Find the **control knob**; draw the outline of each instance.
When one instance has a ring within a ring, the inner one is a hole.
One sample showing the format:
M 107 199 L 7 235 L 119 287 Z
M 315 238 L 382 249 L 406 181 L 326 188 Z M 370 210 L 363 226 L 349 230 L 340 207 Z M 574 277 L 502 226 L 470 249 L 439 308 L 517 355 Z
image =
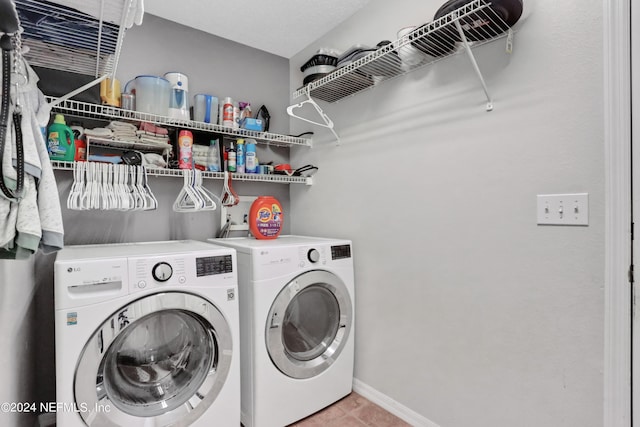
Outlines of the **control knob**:
M 152 269 L 152 274 L 154 279 L 159 282 L 165 282 L 169 280 L 172 276 L 173 272 L 171 265 L 165 262 L 160 262 L 155 265 Z
M 310 249 L 307 254 L 307 257 L 310 262 L 314 263 L 318 262 L 320 258 L 320 254 L 318 250 L 314 249 Z

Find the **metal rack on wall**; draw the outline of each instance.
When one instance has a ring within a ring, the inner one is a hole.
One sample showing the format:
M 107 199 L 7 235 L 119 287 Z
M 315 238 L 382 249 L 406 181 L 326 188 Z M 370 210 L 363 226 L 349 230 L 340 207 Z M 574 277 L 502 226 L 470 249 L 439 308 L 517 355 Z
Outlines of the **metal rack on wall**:
M 293 176 L 270 174 L 258 174 L 232 173 L 232 179 L 235 181 L 264 182 L 282 184 L 298 184 L 313 185 L 313 177 Z M 178 169 L 165 169 L 148 167 L 146 172 L 148 176 L 167 177 L 183 177 L 183 171 Z M 74 162 L 52 161 L 52 167 L 57 170 L 73 171 Z M 206 179 L 215 179 L 224 180 L 224 172 L 216 172 L 202 171 L 202 177 Z
M 333 122 L 316 102 L 314 98 L 333 103 L 375 87 L 387 81 L 424 67 L 461 52 L 466 53 L 481 84 L 487 100 L 486 111 L 493 111 L 493 101 L 471 48 L 506 37 L 506 51 L 511 54 L 513 46 L 513 29 L 492 6 L 491 0 L 473 0 L 459 8 L 419 27 L 398 39 L 370 52 L 355 58 L 352 62 L 340 67 L 326 75 L 309 83 L 295 91 L 292 96 L 294 100 L 301 97 L 307 98 L 300 103 L 289 106 L 287 110 L 290 116 L 306 121 L 319 126 L 329 128 L 339 143 L 339 137 L 334 128 Z M 306 104 L 310 104 L 316 109 L 321 121 L 313 121 L 298 115 L 295 111 Z
M 147 113 L 127 110 L 107 105 L 101 105 L 72 100 L 66 100 L 55 105 L 53 109 L 54 112 L 101 120 L 120 120 L 143 121 L 165 126 L 178 127 L 182 129 L 187 129 L 204 131 L 242 138 L 254 138 L 257 142 L 269 145 L 288 147 L 293 146 L 312 146 L 312 139 L 266 132 L 261 132 L 242 129 L 234 129 L 220 125 L 155 115 Z M 47 97 L 48 103 L 55 103 L 56 98 Z
M 54 105 L 72 97 L 115 75 L 125 35 L 127 28 L 142 20 L 143 11 L 137 1 L 135 9 L 133 0 L 2 0 L 2 2 L 15 1 L 22 43 L 26 48 L 23 55 L 30 65 L 91 76 L 96 79 L 53 101 Z

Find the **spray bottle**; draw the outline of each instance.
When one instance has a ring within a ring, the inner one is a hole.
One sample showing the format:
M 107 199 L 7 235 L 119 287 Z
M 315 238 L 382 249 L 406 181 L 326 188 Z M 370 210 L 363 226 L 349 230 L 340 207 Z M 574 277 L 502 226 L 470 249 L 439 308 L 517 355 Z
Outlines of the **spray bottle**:
M 245 173 L 245 152 L 244 139 L 238 139 L 236 145 L 236 169 L 238 173 Z

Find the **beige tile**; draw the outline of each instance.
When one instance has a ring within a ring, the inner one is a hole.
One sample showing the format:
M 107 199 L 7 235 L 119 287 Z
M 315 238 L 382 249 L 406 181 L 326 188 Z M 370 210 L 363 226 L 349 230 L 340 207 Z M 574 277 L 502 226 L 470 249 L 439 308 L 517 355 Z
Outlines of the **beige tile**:
M 352 412 L 351 414 L 357 417 L 360 421 L 364 422 L 367 426 L 378 427 L 402 427 L 411 426 L 401 419 L 378 406 L 372 403 L 369 403 Z
M 322 427 L 366 427 L 366 424 L 359 420 L 355 417 L 351 415 L 347 415 L 330 421 L 326 424 Z
M 316 420 L 311 416 L 290 425 L 289 427 L 322 427 L 322 424 Z
M 334 404 L 344 410 L 347 414 L 367 404 L 370 403 L 369 401 L 360 395 L 354 392 L 353 392 Z
M 343 417 L 347 413 L 343 409 L 336 405 L 332 405 L 318 412 L 311 417 L 314 421 L 318 422 L 324 425 L 333 420 Z

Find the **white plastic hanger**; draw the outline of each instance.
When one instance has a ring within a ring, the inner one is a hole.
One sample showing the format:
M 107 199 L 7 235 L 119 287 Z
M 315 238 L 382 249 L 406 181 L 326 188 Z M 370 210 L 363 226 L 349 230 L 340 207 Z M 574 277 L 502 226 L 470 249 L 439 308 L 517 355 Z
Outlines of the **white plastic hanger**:
M 308 90 L 305 93 L 308 99 L 296 104 L 287 107 L 287 113 L 291 116 L 298 119 L 302 120 L 315 125 L 327 128 L 334 134 L 338 143 L 340 142 L 340 138 L 334 129 L 334 124 L 330 118 L 326 115 L 318 104 L 312 99 Z M 305 104 L 309 104 L 313 106 L 320 116 L 323 122 L 318 122 L 299 116 L 294 113 L 294 110 L 298 108 L 302 108 Z
M 75 162 L 73 170 L 73 183 L 71 188 L 69 194 L 67 201 L 67 208 L 71 210 L 82 210 L 81 203 L 82 196 L 84 189 L 84 185 L 85 162 Z
M 216 199 L 220 204 L 220 199 L 204 186 L 201 172 L 198 169 L 193 170 L 194 178 L 194 188 L 199 194 L 205 202 L 204 207 L 200 210 L 208 210 L 212 211 L 217 208 Z
M 146 167 L 144 166 L 139 166 L 141 173 L 141 178 L 142 180 L 141 184 L 148 199 L 148 210 L 155 210 L 158 206 L 158 202 L 156 198 L 152 192 L 148 184 L 148 180 L 147 176 Z
M 173 205 L 173 210 L 176 212 L 191 212 L 200 210 L 204 208 L 206 203 L 194 187 L 194 177 L 195 175 L 192 170 L 188 169 L 183 170 L 183 186 Z

